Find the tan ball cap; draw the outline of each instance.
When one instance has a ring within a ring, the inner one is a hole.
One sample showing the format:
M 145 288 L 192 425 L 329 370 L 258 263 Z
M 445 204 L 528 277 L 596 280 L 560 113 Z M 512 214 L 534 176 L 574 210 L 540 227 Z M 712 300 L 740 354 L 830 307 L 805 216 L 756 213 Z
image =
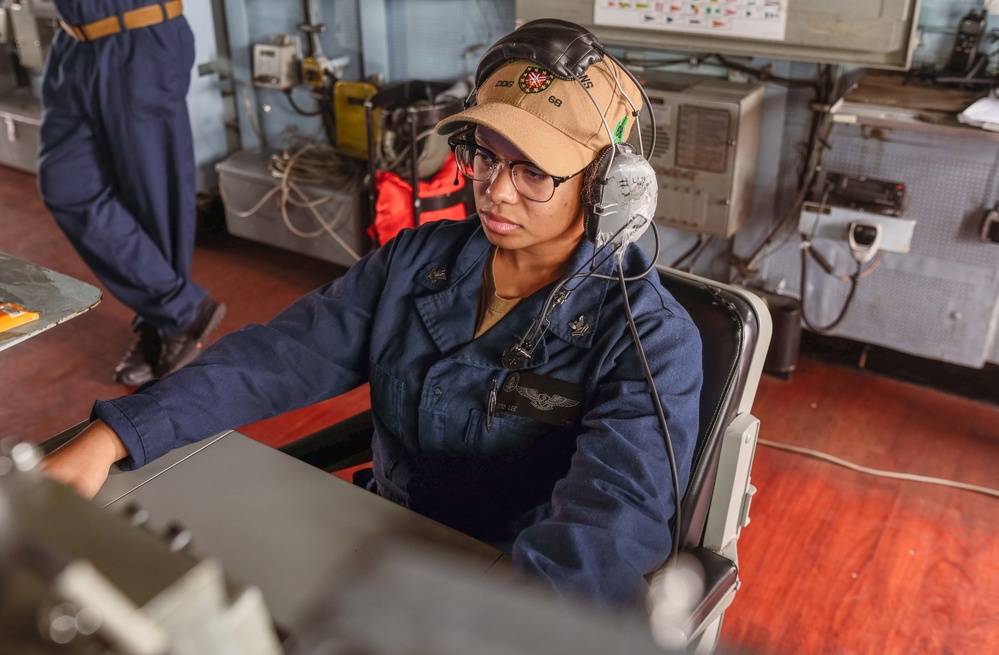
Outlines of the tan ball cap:
M 435 127 L 439 135 L 449 135 L 473 124 L 487 127 L 501 135 L 544 171 L 556 176 L 568 176 L 577 173 L 590 164 L 611 141 L 608 130 L 614 135 L 614 143 L 626 140 L 635 121 L 633 113 L 642 107 L 641 92 L 629 76 L 614 62 L 608 59 L 590 66 L 579 80 L 560 80 L 533 61 L 519 60 L 504 64 L 477 89 L 476 105 L 443 120 Z

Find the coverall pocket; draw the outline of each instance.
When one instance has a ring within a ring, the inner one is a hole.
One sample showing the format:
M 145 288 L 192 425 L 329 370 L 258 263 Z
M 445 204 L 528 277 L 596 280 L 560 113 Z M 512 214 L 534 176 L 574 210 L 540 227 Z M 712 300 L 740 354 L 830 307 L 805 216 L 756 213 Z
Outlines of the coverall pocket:
M 492 416 L 491 422 L 485 413 L 477 409 L 472 409 L 464 438 L 464 444 L 478 454 L 486 456 L 514 456 L 521 453 L 528 455 L 539 449 L 545 449 L 548 440 L 560 440 L 563 431 L 555 427 L 526 417 L 499 413 Z
M 380 421 L 384 425 L 396 435 L 401 435 L 401 417 L 403 401 L 404 383 L 370 360 L 370 391 L 372 411 L 377 414 Z
M 119 86 L 122 101 L 130 111 L 144 114 L 159 115 L 168 110 L 176 110 L 170 103 L 182 103 L 186 112 L 186 97 L 189 91 L 195 50 L 191 31 L 186 22 L 177 20 L 158 25 L 146 30 L 137 30 L 127 33 L 121 41 L 117 55 L 120 59 L 115 70 L 120 79 Z

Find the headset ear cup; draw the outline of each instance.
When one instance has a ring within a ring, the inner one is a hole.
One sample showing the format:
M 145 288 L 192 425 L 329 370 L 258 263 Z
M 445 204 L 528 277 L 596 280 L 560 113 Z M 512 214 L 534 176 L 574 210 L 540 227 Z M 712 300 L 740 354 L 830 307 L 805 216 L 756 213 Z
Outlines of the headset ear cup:
M 647 160 L 636 153 L 633 147 L 626 143 L 619 143 L 603 150 L 597 160 L 596 178 L 592 183 L 584 215 L 584 230 L 586 238 L 600 246 L 611 243 L 621 246 L 636 241 L 652 223 L 656 209 L 658 190 L 655 171 Z
M 594 204 L 592 201 L 588 201 L 585 208 L 584 219 L 584 231 L 586 239 L 591 242 L 595 242 L 598 232 L 598 220 L 594 213 Z M 596 180 L 593 184 L 597 184 Z

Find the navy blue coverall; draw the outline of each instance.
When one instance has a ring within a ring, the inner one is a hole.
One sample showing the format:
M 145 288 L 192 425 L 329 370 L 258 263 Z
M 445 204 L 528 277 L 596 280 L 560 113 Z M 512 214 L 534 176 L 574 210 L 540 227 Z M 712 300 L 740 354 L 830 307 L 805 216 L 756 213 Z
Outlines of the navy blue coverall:
M 190 365 L 132 395 L 95 405 L 94 414 L 114 428 L 131 455 L 121 465 L 136 468 L 174 448 L 228 429 L 332 397 L 369 381 L 375 430 L 373 466 L 378 493 L 444 523 L 512 551 L 515 572 L 546 581 L 554 590 L 570 595 L 580 593 L 610 605 L 640 603 L 647 589 L 643 576 L 663 563 L 671 547 L 668 522 L 674 511 L 673 490 L 664 439 L 627 321 L 618 280 L 593 278 L 571 282 L 572 294 L 551 316 L 551 328 L 523 369 L 513 373 L 502 366 L 502 353 L 525 333 L 555 282 L 523 300 L 479 338 L 474 338 L 477 303 L 490 244 L 475 215 L 461 222 L 433 222 L 400 235 L 353 266 L 344 276 L 302 298 L 265 325 L 249 325 L 218 340 Z M 631 307 L 665 411 L 681 478 L 685 489 L 698 425 L 698 400 L 701 384 L 701 341 L 693 321 L 652 274 L 627 284 Z M 634 244 L 624 253 L 625 274 L 640 275 L 650 259 Z M 568 268 L 588 270 L 593 244 L 581 242 Z M 605 260 L 596 272 L 614 277 L 617 264 Z
M 186 100 L 194 58 L 194 37 L 183 15 L 161 23 L 108 36 L 89 42 L 79 42 L 60 29 L 54 39 L 43 76 L 39 163 L 39 184 L 42 198 L 70 242 L 108 291 L 137 314 L 132 328 L 148 325 L 165 337 L 179 333 L 194 321 L 198 306 L 207 292 L 189 279 L 196 224 L 196 174 L 192 135 Z M 149 4 L 149 0 L 54 0 L 65 23 L 82 25 Z

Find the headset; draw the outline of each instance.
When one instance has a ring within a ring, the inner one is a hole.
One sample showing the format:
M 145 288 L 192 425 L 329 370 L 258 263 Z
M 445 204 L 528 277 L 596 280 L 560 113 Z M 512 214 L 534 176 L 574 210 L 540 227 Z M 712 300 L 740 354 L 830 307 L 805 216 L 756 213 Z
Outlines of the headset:
M 597 157 L 596 178 L 584 208 L 584 228 L 587 239 L 599 246 L 610 244 L 621 247 L 638 239 L 651 224 L 656 207 L 658 187 L 654 171 L 646 156 L 639 153 L 628 143 L 615 143 L 612 131 L 586 85 L 581 84 L 590 97 L 608 135 L 610 143 Z M 482 57 L 476 69 L 474 87 L 465 102 L 466 109 L 474 104 L 477 91 L 496 70 L 510 61 L 531 60 L 560 80 L 582 82 L 589 67 L 599 62 L 611 61 L 630 78 L 641 93 L 645 108 L 651 105 L 648 96 L 638 79 L 617 59 L 605 50 L 592 32 L 574 23 L 557 19 L 539 19 L 524 24 L 492 45 Z M 640 112 L 618 83 L 618 90 L 630 106 L 637 125 Z M 652 135 L 648 158 L 655 149 L 656 131 L 654 112 L 650 111 Z M 639 146 L 644 149 L 638 128 Z M 615 76 L 614 69 L 608 66 L 608 70 Z

